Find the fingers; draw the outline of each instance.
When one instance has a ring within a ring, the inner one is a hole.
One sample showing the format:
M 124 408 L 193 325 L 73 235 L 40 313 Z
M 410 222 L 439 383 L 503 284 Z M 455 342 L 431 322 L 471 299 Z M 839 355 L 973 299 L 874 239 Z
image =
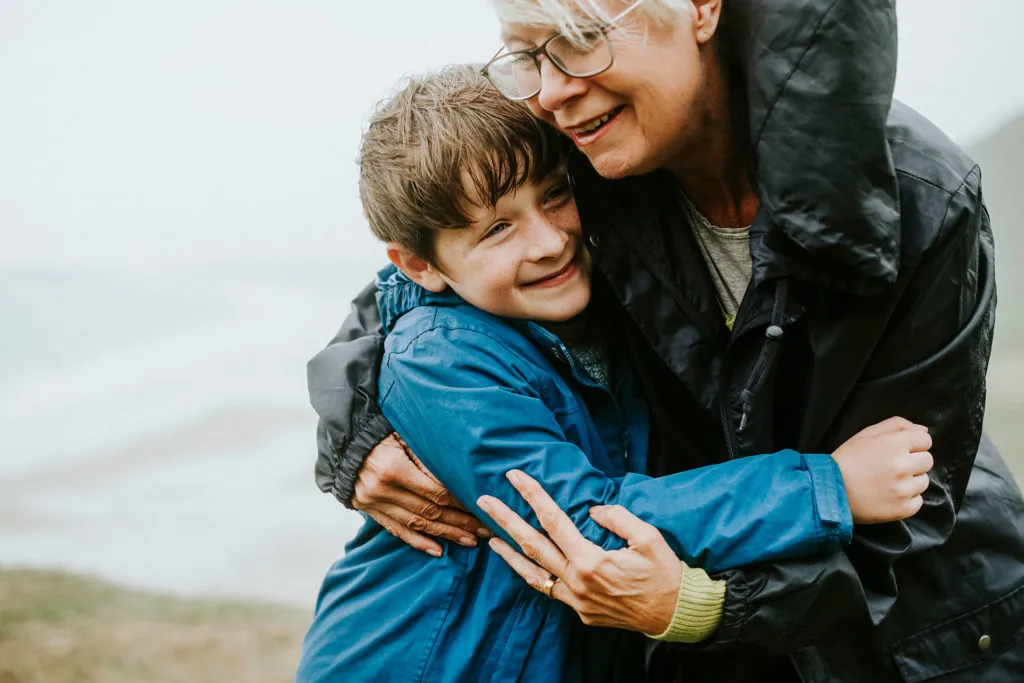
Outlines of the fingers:
M 916 424 L 902 417 L 894 416 L 883 421 L 872 425 L 862 430 L 860 434 L 866 436 L 878 436 L 883 434 L 911 430 L 923 430 L 927 431 L 927 427 Z
M 440 505 L 456 508 L 465 512 L 469 510 L 459 501 L 452 496 L 450 492 L 445 489 L 441 483 L 419 459 L 399 436 L 395 434 L 396 439 L 405 450 L 407 455 L 417 467 L 422 472 L 432 481 L 442 488 L 442 493 L 436 498 L 432 498 Z M 490 536 L 490 531 L 478 524 L 478 531 L 482 531 L 481 535 Z
M 877 436 L 882 434 L 905 430 L 912 427 L 913 423 L 901 417 L 896 416 L 887 419 L 863 429 L 860 433 L 866 436 Z
M 431 539 L 404 526 L 392 518 L 378 511 L 367 511 L 366 513 L 387 531 L 409 545 L 434 557 L 441 557 L 442 549 L 440 545 Z
M 668 546 L 657 528 L 641 520 L 624 507 L 617 505 L 611 506 L 596 506 L 590 509 L 590 514 L 596 523 L 627 541 L 630 548 L 649 548 L 659 542 Z
M 508 479 L 537 515 L 538 521 L 564 555 L 571 561 L 584 553 L 594 550 L 596 546 L 586 539 L 579 531 L 573 522 L 535 479 L 518 470 L 512 470 L 506 474 Z
M 494 538 L 489 541 L 489 547 L 501 557 L 518 574 L 534 589 L 539 590 L 552 574 L 550 572 L 537 565 L 515 550 L 501 539 Z
M 554 543 L 527 523 L 517 514 L 499 500 L 490 496 L 481 496 L 477 502 L 481 509 L 493 518 L 495 522 L 515 540 L 524 555 L 550 573 L 560 577 L 564 577 L 567 563 L 566 558 Z
M 443 550 L 439 544 L 424 537 L 431 534 L 469 547 L 476 546 L 475 534 L 489 536 L 490 532 L 471 515 L 445 506 L 438 501 L 450 500 L 448 492 L 412 461 L 397 435 L 393 435 L 373 449 L 365 462 L 356 482 L 352 506 L 367 513 L 393 534 L 416 548 L 439 556 Z
M 878 521 L 886 522 L 906 519 L 916 514 L 923 506 L 923 495 L 930 485 L 930 480 L 928 474 L 920 474 L 907 480 L 898 487 L 900 498 L 892 504 L 890 515 L 882 515 Z
M 535 564 L 500 539 L 494 538 L 489 541 L 489 546 L 495 552 L 518 574 L 534 589 L 540 591 L 546 582 L 553 574 Z M 557 580 L 550 592 L 550 598 L 572 605 L 575 597 L 563 581 Z
M 930 435 L 927 431 L 920 429 L 907 430 L 902 432 L 899 437 L 911 452 L 929 451 L 932 446 L 932 439 Z
M 390 488 L 405 489 L 431 501 L 440 506 L 446 506 L 450 501 L 450 494 L 430 475 L 415 464 L 397 434 L 393 434 L 380 443 L 371 451 L 359 473 L 357 484 L 363 484 L 365 501 L 371 504 L 382 497 L 385 491 Z
M 406 453 L 408 457 L 417 467 L 419 469 L 433 481 L 441 486 L 440 482 L 418 458 L 409 448 L 405 442 L 395 435 L 398 441 Z
M 427 520 L 439 520 L 451 526 L 458 526 L 473 534 L 490 535 L 485 527 L 470 515 L 453 513 L 445 508 L 456 502 L 449 492 L 407 450 L 396 433 L 374 447 L 359 473 L 352 502 L 355 509 L 366 511 L 377 508 L 383 503 L 389 503 L 406 508 L 411 515 L 416 515 Z M 403 516 L 403 524 L 408 520 Z
M 427 499 L 439 506 L 449 506 L 452 498 L 449 492 L 433 476 L 416 464 L 404 449 L 397 449 L 402 457 L 394 460 L 388 464 L 388 468 L 380 475 L 383 481 L 407 490 L 417 495 Z
M 405 508 L 389 503 L 378 503 L 372 510 L 387 516 L 403 527 L 419 533 L 452 541 L 466 547 L 476 547 L 477 543 L 475 534 L 457 526 L 451 525 L 439 520 L 429 520 L 419 515 L 412 514 Z M 453 510 L 452 514 L 462 514 Z
M 422 517 L 425 522 L 437 522 L 443 525 L 458 527 L 471 534 L 490 536 L 490 532 L 476 518 L 469 514 L 451 507 L 442 507 L 423 497 L 411 492 L 393 487 L 381 492 L 381 502 L 374 506 L 378 507 L 383 503 L 389 503 L 405 509 L 412 516 Z M 357 481 L 357 496 L 359 486 Z
M 919 495 L 911 499 L 908 503 L 902 518 L 905 519 L 913 516 L 917 514 L 923 506 L 923 496 Z
M 410 528 L 459 542 L 459 537 L 466 534 L 488 537 L 493 535 L 482 523 L 470 514 L 451 507 L 442 507 L 430 500 L 395 485 L 385 485 L 378 480 L 370 479 L 360 475 L 354 490 L 353 507 L 358 510 L 365 511 L 380 509 Z M 403 512 L 399 513 L 384 510 L 386 506 L 401 508 Z
M 909 461 L 910 473 L 915 476 L 920 475 L 926 475 L 930 472 L 934 465 L 934 459 L 931 453 L 927 450 L 912 452 L 909 457 Z
M 910 481 L 909 491 L 912 496 L 920 496 L 930 487 L 930 479 L 927 473 L 914 476 Z

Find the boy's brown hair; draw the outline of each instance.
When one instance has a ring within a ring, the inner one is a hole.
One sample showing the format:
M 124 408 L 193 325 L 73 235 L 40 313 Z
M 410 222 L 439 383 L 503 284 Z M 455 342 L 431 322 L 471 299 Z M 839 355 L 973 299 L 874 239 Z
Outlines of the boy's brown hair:
M 533 117 L 523 104 L 507 100 L 497 92 L 480 72 L 479 66 L 460 65 L 408 79 L 401 88 L 377 107 L 362 138 L 358 162 L 360 167 L 359 190 L 364 213 L 375 236 L 383 241 L 395 241 L 433 264 L 433 234 L 439 230 L 465 228 L 471 223 L 466 209 L 481 203 L 492 208 L 501 197 L 526 184 L 543 180 L 564 163 L 571 143 L 551 127 Z M 470 181 L 472 193 L 462 183 L 466 175 Z

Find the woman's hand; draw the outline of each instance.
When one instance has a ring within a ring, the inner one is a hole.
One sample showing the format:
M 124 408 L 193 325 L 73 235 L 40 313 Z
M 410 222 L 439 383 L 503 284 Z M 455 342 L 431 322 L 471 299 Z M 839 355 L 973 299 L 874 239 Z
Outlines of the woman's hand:
M 585 539 L 567 516 L 535 480 L 515 469 L 506 476 L 533 509 L 549 537 L 541 534 L 496 498 L 484 495 L 477 502 L 522 548 L 524 556 L 499 539 L 491 539 L 489 546 L 535 589 L 540 590 L 552 576 L 558 578 L 549 595 L 575 609 L 585 624 L 639 631 L 650 634 L 661 634 L 669 625 L 675 608 L 681 577 L 681 563 L 656 528 L 642 521 L 620 506 L 591 507 L 590 516 L 600 525 L 626 540 L 629 546 L 620 550 L 607 551 Z
M 428 536 L 442 537 L 468 547 L 477 546 L 476 535 L 488 537 L 492 534 L 477 519 L 466 513 L 461 505 L 419 461 L 397 434 L 392 434 L 375 447 L 368 455 L 359 473 L 352 502 L 354 508 L 366 513 L 388 531 L 411 546 L 438 558 L 442 552 L 441 546 Z

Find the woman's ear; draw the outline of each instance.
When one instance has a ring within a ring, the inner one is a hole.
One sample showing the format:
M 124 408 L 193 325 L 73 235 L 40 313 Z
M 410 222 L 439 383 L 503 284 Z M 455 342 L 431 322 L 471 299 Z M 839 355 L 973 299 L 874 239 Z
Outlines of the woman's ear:
M 440 293 L 447 289 L 447 283 L 443 276 L 437 268 L 422 257 L 415 254 L 406 247 L 395 242 L 387 242 L 386 249 L 388 259 L 408 277 L 422 287 L 434 293 Z
M 716 31 L 720 20 L 723 0 L 692 0 L 696 11 L 696 15 L 694 21 L 694 28 L 697 41 L 702 44 L 708 42 L 714 35 Z

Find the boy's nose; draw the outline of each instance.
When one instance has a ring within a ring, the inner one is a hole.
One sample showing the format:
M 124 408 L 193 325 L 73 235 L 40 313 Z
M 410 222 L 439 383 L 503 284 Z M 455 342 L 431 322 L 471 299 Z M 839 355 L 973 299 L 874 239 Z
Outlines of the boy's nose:
M 533 223 L 530 238 L 530 260 L 537 261 L 560 257 L 564 252 L 569 236 L 567 232 L 551 222 L 547 216 L 538 216 Z

